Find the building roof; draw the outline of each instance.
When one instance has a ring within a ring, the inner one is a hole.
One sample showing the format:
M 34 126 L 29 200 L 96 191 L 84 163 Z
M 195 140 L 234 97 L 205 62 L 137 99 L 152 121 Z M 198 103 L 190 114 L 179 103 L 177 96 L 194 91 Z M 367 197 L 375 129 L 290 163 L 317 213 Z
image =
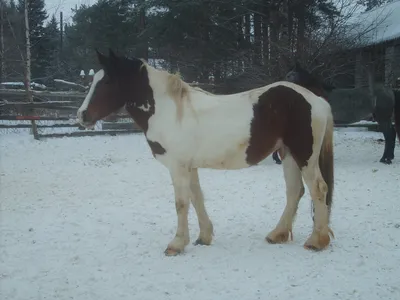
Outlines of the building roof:
M 400 38 L 400 0 L 394 0 L 394 1 L 371 10 L 353 16 L 349 23 L 351 24 L 350 35 L 354 34 L 359 41 L 360 45 L 363 47 L 390 41 L 395 39 Z

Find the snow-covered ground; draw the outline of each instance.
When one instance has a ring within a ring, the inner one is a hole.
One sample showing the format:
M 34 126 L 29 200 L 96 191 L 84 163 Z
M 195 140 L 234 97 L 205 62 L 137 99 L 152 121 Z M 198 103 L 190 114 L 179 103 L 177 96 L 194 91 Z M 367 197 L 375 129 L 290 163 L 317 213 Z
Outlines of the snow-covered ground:
M 257 167 L 235 171 L 200 170 L 200 178 L 206 198 L 206 205 L 215 228 L 215 237 L 211 247 L 188 245 L 185 253 L 176 257 L 165 257 L 163 251 L 175 233 L 176 223 L 173 190 L 167 170 L 153 159 L 142 135 L 53 139 L 36 142 L 26 133 L 0 135 L 1 177 L 0 300 L 54 299 L 105 300 L 133 299 L 144 300 L 173 299 L 198 300 L 311 299 L 326 300 L 333 299 L 400 300 L 400 148 L 397 142 L 396 157 L 392 165 L 382 165 L 378 161 L 383 151 L 383 144 L 376 141 L 383 135 L 372 132 L 358 132 L 354 130 L 335 131 L 336 182 L 332 218 L 332 228 L 336 237 L 328 249 L 318 253 L 305 250 L 302 246 L 311 231 L 310 197 L 308 193 L 303 197 L 294 226 L 294 241 L 283 245 L 269 245 L 263 239 L 276 224 L 285 206 L 285 194 L 282 167 L 275 164 L 270 157 Z M 190 230 L 192 242 L 197 238 L 198 226 L 194 211 L 190 211 Z

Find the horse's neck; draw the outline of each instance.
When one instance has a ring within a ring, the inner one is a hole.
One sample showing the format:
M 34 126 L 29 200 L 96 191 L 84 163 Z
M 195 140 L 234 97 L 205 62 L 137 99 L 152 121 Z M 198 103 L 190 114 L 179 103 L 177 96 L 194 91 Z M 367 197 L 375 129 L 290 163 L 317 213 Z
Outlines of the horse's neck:
M 150 86 L 152 88 L 154 96 L 156 103 L 159 98 L 163 98 L 167 93 L 166 85 L 167 83 L 167 78 L 168 74 L 167 72 L 162 70 L 158 70 L 148 65 L 146 65 L 147 72 Z
M 328 97 L 330 92 L 325 90 L 323 87 L 317 87 L 313 85 L 304 85 L 304 87 L 308 89 L 316 95 L 320 97 L 326 98 Z

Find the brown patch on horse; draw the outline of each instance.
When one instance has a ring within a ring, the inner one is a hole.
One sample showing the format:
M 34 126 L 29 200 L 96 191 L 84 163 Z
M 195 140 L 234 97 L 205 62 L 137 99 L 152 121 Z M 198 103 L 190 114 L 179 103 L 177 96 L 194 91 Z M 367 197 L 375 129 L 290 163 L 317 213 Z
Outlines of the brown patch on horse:
M 87 122 L 95 122 L 100 119 L 104 118 L 110 115 L 110 113 L 115 111 L 121 108 L 124 104 L 124 100 L 120 98 L 115 98 L 115 91 L 117 88 L 117 83 L 115 80 L 111 80 L 109 76 L 105 74 L 102 79 L 98 81 L 93 91 L 90 102 L 87 108 L 83 113 Z M 113 99 L 113 101 L 108 101 L 109 99 Z
M 148 129 L 148 120 L 155 112 L 155 103 L 153 95 L 153 91 L 150 85 L 147 67 L 147 64 L 140 59 L 134 58 L 130 59 L 125 57 L 117 57 L 111 50 L 109 58 L 97 51 L 99 61 L 104 73 L 103 78 L 97 83 L 87 109 L 97 119 L 103 118 L 125 106 L 126 111 L 131 115 L 137 125 L 146 133 Z
M 132 117 L 137 125 L 146 133 L 148 129 L 148 121 L 151 116 L 155 113 L 155 102 L 152 89 L 149 83 L 148 73 L 142 62 L 139 68 L 139 72 L 132 77 L 129 82 L 126 83 L 126 87 L 122 89 L 123 97 L 127 99 L 125 108 Z
M 162 155 L 166 153 L 165 147 L 164 149 L 161 144 L 157 142 L 151 141 L 147 139 L 147 141 L 151 149 L 153 156 L 158 155 Z
M 290 150 L 292 155 L 300 168 L 306 166 L 308 160 L 312 154 L 313 139 L 311 123 L 311 106 L 302 95 L 291 88 L 281 85 L 271 88 L 259 96 L 258 102 L 253 105 L 253 110 L 254 116 L 251 125 L 249 146 L 246 151 L 247 158 L 246 158 L 248 165 L 255 165 L 264 159 L 277 149 L 283 147 L 278 145 L 281 141 Z

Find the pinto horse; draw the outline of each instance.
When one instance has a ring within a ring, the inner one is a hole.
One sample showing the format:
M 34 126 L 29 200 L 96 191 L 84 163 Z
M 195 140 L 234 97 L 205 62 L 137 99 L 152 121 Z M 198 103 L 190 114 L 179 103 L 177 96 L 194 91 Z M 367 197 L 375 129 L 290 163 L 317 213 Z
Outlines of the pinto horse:
M 357 111 L 353 110 L 350 117 L 342 116 L 338 117 L 340 122 L 349 123 L 359 121 L 367 114 L 372 114 L 378 123 L 380 131 L 384 134 L 385 144 L 384 152 L 380 160 L 381 163 L 387 164 L 391 164 L 394 157 L 394 153 L 396 137 L 396 131 L 400 142 L 400 91 L 391 89 L 380 84 L 374 84 L 370 75 L 369 80 L 369 87 L 365 87 L 346 89 L 335 88 L 323 82 L 306 70 L 297 62 L 293 69 L 287 73 L 284 80 L 298 84 L 308 89 L 317 95 L 325 98 L 331 105 L 335 116 L 339 109 L 343 110 L 343 98 L 348 104 L 344 103 L 347 109 L 352 111 L 350 102 L 356 99 L 361 101 L 362 107 Z M 391 119 L 394 114 L 395 126 L 393 126 Z
M 328 95 L 327 91 L 331 91 L 332 87 L 322 82 L 316 81 L 316 78 L 312 77 L 307 71 L 307 75 L 304 74 L 305 70 L 301 67 L 299 63 L 296 62 L 294 69 L 292 70 L 286 75 L 284 80 L 295 83 L 304 87 L 308 89 L 318 96 L 322 97 L 329 102 Z M 277 164 L 281 164 L 281 161 L 278 155 L 278 151 L 273 152 L 273 159 Z M 318 84 L 315 83 L 318 82 Z
M 90 89 L 77 114 L 80 123 L 86 127 L 92 127 L 98 121 L 124 106 L 135 122 L 142 130 L 154 158 L 168 169 L 173 184 L 177 217 L 177 228 L 175 237 L 169 243 L 164 253 L 168 256 L 176 255 L 182 252 L 189 243 L 188 212 L 191 201 L 195 209 L 198 219 L 200 232 L 195 244 L 210 245 L 212 241 L 213 225 L 206 210 L 198 174 L 198 168 L 204 168 L 234 170 L 254 166 L 278 149 L 283 149 L 283 165 L 286 188 L 286 206 L 280 219 L 276 226 L 265 238 L 268 243 L 283 243 L 292 237 L 292 226 L 299 202 L 304 193 L 303 178 L 310 192 L 315 210 L 315 219 L 312 233 L 303 246 L 307 249 L 322 250 L 329 245 L 332 232 L 329 225 L 334 183 L 333 136 L 333 118 L 330 106 L 326 101 L 300 86 L 289 82 L 278 82 L 255 89 L 231 95 L 215 95 L 198 88 L 192 87 L 175 74 L 153 68 L 141 59 L 116 56 L 111 49 L 108 57 L 96 50 L 102 69 L 95 74 Z

